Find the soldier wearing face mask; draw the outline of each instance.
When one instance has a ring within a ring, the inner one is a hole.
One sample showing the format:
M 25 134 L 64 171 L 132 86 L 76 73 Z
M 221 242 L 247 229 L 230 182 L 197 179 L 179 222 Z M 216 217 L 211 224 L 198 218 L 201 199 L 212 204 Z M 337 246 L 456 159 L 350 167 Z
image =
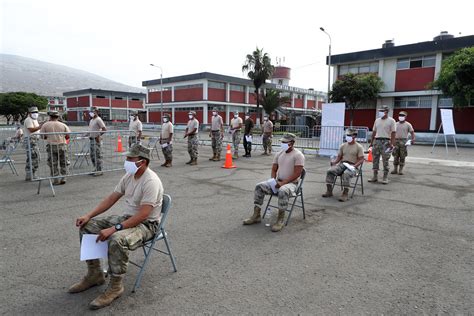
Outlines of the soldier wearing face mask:
M 272 151 L 272 139 L 273 127 L 273 123 L 269 120 L 268 115 L 265 115 L 263 121 L 264 119 L 264 122 L 262 128 L 263 133 L 262 136 L 262 140 L 264 151 L 261 155 L 270 155 Z
M 244 144 L 245 153 L 244 157 L 249 158 L 251 157 L 252 143 L 252 130 L 254 126 L 254 123 L 249 113 L 245 113 L 245 118 L 244 127 L 245 125 L 244 131 L 243 146 Z
M 231 120 L 230 125 L 230 129 L 232 136 L 232 140 L 234 152 L 233 158 L 238 160 L 238 152 L 240 141 L 240 134 L 243 122 L 243 120 L 239 117 L 239 113 L 237 112 L 238 111 L 234 112 L 234 118 Z
M 198 139 L 199 121 L 195 118 L 196 112 L 191 110 L 188 114 L 189 120 L 185 132 L 184 138 L 188 138 L 188 152 L 190 156 L 190 160 L 185 164 L 192 165 L 197 165 L 198 151 Z
M 101 143 L 101 136 L 106 129 L 105 125 L 103 121 L 98 114 L 99 113 L 98 108 L 92 107 L 88 114 L 90 118 L 89 127 L 90 153 L 90 157 L 95 169 L 92 175 L 95 176 L 102 176 L 102 166 Z
M 399 120 L 396 124 L 396 142 L 395 147 L 392 153 L 394 160 L 394 169 L 390 174 L 396 174 L 403 175 L 403 170 L 405 163 L 405 159 L 407 155 L 407 145 L 408 135 L 411 134 L 411 139 L 409 144 L 414 144 L 415 140 L 415 135 L 414 130 L 412 124 L 406 121 L 407 112 L 401 111 L 399 114 Z
M 378 182 L 378 174 L 380 157 L 382 157 L 383 165 L 383 171 L 384 169 L 382 184 L 388 184 L 389 163 L 389 159 L 395 143 L 396 123 L 394 119 L 388 116 L 389 109 L 388 106 L 384 106 L 378 110 L 378 114 L 379 118 L 376 119 L 373 126 L 371 141 L 370 146 L 373 146 L 372 155 L 373 153 L 373 177 L 367 181 L 372 182 Z
M 347 201 L 351 178 L 356 175 L 356 170 L 345 166 L 344 163 L 348 164 L 357 169 L 364 161 L 364 153 L 363 146 L 356 141 L 357 131 L 353 129 L 346 129 L 346 142 L 340 145 L 337 158 L 333 161 L 331 161 L 331 168 L 327 171 L 326 180 L 327 192 L 321 196 L 325 198 L 333 196 L 333 188 L 336 176 L 341 176 L 342 178 L 343 193 L 339 199 L 339 201 L 343 202 Z
M 170 115 L 166 113 L 163 116 L 163 122 L 161 130 L 160 138 L 160 142 L 162 149 L 163 154 L 165 158 L 165 162 L 160 166 L 168 167 L 172 167 L 172 153 L 173 149 L 172 140 L 174 127 L 170 120 Z
M 212 115 L 211 128 L 209 136 L 211 137 L 211 142 L 213 153 L 213 157 L 208 160 L 215 161 L 220 161 L 220 159 L 222 148 L 222 142 L 224 130 L 224 125 L 222 117 L 218 114 L 217 110 L 213 110 Z
M 39 165 L 39 160 L 40 154 L 37 146 L 38 136 L 39 131 L 41 128 L 42 124 L 39 124 L 37 120 L 39 115 L 37 107 L 33 106 L 28 109 L 28 117 L 25 119 L 24 124 L 25 129 L 26 155 L 27 155 L 25 169 L 26 176 L 25 177 L 25 181 L 30 181 L 34 178 Z M 30 167 L 30 158 L 31 160 L 31 170 Z
M 130 134 L 129 139 L 129 149 L 134 143 L 139 143 L 142 135 L 143 126 L 138 116 L 138 111 L 130 111 L 130 116 L 129 131 L 134 132 Z

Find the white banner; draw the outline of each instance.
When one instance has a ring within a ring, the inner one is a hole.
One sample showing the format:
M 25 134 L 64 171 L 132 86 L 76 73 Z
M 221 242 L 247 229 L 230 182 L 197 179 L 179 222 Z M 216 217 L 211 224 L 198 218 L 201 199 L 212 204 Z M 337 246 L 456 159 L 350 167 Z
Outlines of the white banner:
M 320 149 L 319 154 L 323 156 L 329 156 L 337 154 L 338 149 L 340 145 L 343 142 L 344 132 L 345 104 L 346 103 L 332 103 L 328 104 L 323 104 L 322 107 L 321 135 L 320 136 Z
M 454 135 L 456 134 L 453 121 L 453 117 L 452 110 L 450 109 L 440 109 L 441 113 L 441 119 L 443 130 L 444 135 Z

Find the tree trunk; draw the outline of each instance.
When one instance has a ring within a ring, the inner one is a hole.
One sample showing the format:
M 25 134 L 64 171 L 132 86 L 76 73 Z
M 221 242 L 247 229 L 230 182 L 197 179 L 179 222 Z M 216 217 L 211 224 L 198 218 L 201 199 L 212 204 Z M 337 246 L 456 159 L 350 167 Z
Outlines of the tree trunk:
M 350 127 L 354 126 L 353 125 L 354 113 L 354 109 L 355 108 L 351 107 L 350 116 Z
M 256 126 L 258 129 L 260 126 L 260 118 L 261 116 L 260 105 L 259 88 L 256 87 L 256 91 L 255 89 L 256 95 L 257 109 Z

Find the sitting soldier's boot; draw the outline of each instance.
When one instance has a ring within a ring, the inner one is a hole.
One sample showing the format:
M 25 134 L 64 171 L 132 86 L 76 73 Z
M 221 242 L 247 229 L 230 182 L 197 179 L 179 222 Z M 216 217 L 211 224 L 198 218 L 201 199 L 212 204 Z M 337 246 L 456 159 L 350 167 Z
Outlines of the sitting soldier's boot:
M 192 160 L 190 164 L 191 165 L 197 165 L 197 158 L 196 158 L 192 159 Z
M 388 184 L 389 180 L 388 182 L 388 172 L 384 172 L 383 177 L 382 184 Z
M 214 157 L 213 161 L 220 161 L 221 160 L 220 155 L 220 153 L 219 153 L 217 155 L 216 153 L 215 159 Z
M 277 232 L 281 231 L 284 226 L 284 222 L 285 212 L 284 210 L 279 210 L 278 212 L 278 216 L 277 221 L 271 228 L 272 232 Z
M 348 194 L 349 190 L 348 188 L 344 188 L 343 191 L 343 192 L 340 198 L 339 197 L 339 201 L 344 202 L 346 202 L 348 199 Z
M 390 173 L 393 174 L 398 174 L 398 165 L 394 165 L 394 168 L 392 172 Z M 402 166 L 400 166 L 400 169 L 402 169 Z
M 378 180 L 378 172 L 377 170 L 373 170 L 373 176 L 372 178 L 367 181 L 369 182 L 377 182 Z
M 212 157 L 208 159 L 211 161 L 215 161 L 216 156 L 215 152 Z
M 79 282 L 71 286 L 68 290 L 69 293 L 78 293 L 86 290 L 97 285 L 101 285 L 105 283 L 105 279 L 104 274 L 101 268 L 100 262 L 99 258 L 94 260 L 87 260 L 88 271 L 85 277 Z
M 111 274 L 110 282 L 108 287 L 104 293 L 100 295 L 89 304 L 89 308 L 94 310 L 102 308 L 111 304 L 114 300 L 122 295 L 124 291 L 123 282 L 122 284 L 123 275 L 116 276 Z
M 399 175 L 403 175 L 404 174 L 402 170 L 403 170 L 404 165 L 400 165 L 398 173 Z
M 333 189 L 333 185 L 329 184 L 325 184 L 327 185 L 327 189 L 326 193 L 325 193 L 321 196 L 324 197 L 324 198 L 333 196 L 333 192 L 332 194 Z
M 261 217 L 260 212 L 261 214 L 261 209 L 259 206 L 255 205 L 254 207 L 254 211 L 253 215 L 249 218 L 244 220 L 243 223 L 243 225 L 250 225 L 258 223 L 262 222 L 261 221 Z

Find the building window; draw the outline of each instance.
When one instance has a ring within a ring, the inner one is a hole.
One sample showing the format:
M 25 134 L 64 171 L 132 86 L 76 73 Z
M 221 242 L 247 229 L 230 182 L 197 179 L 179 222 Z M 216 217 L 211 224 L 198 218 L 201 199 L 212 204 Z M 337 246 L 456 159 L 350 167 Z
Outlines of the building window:
M 137 98 L 132 98 L 129 100 L 136 101 L 143 101 L 141 99 Z
M 115 100 L 123 100 L 123 97 L 114 97 Z
M 245 87 L 241 85 L 230 84 L 230 90 L 234 91 L 238 91 L 243 92 L 245 91 Z
M 96 95 L 95 98 L 104 99 L 107 97 L 100 95 Z
M 435 55 L 429 55 L 427 56 L 415 57 L 398 59 L 397 62 L 397 70 L 404 69 L 422 68 L 433 67 L 435 66 L 436 59 Z
M 432 98 L 431 96 L 415 96 L 413 97 L 396 97 L 394 101 L 394 107 L 397 108 L 431 108 Z
M 220 82 L 208 81 L 208 88 L 221 89 L 225 89 L 225 83 Z
M 379 62 L 377 60 L 376 62 L 353 64 L 343 65 L 339 66 L 339 75 L 344 75 L 348 73 L 358 74 L 365 73 L 378 73 Z
M 213 110 L 220 112 L 224 112 L 225 110 L 225 106 L 223 105 L 208 105 L 208 110 L 211 111 L 215 111 Z
M 438 100 L 438 107 L 443 108 L 452 108 L 453 106 L 453 102 L 452 98 L 451 98 L 444 96 L 440 96 Z
M 99 114 L 101 118 L 105 121 L 109 121 L 111 120 L 110 118 L 110 114 L 109 109 L 98 109 Z
M 184 85 L 176 86 L 173 88 L 176 90 L 188 89 L 197 88 L 201 88 L 204 86 L 201 84 L 192 84 L 188 85 Z

